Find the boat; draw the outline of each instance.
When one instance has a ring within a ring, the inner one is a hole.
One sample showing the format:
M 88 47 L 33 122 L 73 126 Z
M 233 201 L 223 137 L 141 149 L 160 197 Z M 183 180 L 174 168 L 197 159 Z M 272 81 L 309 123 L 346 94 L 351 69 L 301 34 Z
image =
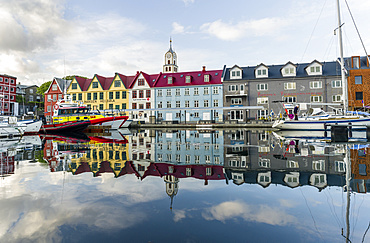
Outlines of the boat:
M 52 119 L 54 124 L 59 123 L 71 121 L 90 121 L 92 126 L 98 125 L 101 126 L 106 126 L 112 129 L 126 128 L 131 124 L 127 121 L 129 117 L 125 115 L 116 114 L 110 110 L 109 112 L 93 111 L 88 107 L 82 103 L 77 103 L 73 101 L 70 95 L 65 95 L 64 99 L 60 100 L 54 105 L 53 110 L 53 115 Z
M 23 130 L 24 135 L 31 135 L 38 134 L 40 130 L 42 125 L 42 121 L 40 120 L 34 120 L 30 119 L 28 120 L 21 120 L 17 121 L 18 126 Z
M 18 118 L 9 116 L 10 117 L 8 117 L 4 116 L 0 117 L 0 138 L 19 139 L 17 138 L 23 136 L 24 132 L 24 131 L 21 126 L 20 127 L 17 123 L 17 119 Z
M 366 129 L 367 126 L 370 126 L 370 117 L 362 114 L 355 114 L 347 115 L 348 98 L 347 83 L 345 76 L 345 72 L 343 52 L 342 37 L 342 24 L 340 16 L 339 0 L 337 0 L 338 22 L 338 34 L 340 50 L 340 60 L 339 60 L 341 67 L 341 75 L 343 99 L 343 115 L 338 115 L 336 114 L 332 115 L 326 114 L 316 115 L 308 115 L 304 117 L 301 117 L 297 120 L 290 119 L 280 120 L 275 121 L 272 127 L 277 129 L 284 130 L 314 130 L 318 131 L 330 129 L 334 125 L 352 126 L 353 129 L 359 129 L 361 130 Z
M 70 133 L 81 132 L 87 128 L 92 123 L 88 120 L 84 120 L 86 121 L 81 120 L 83 121 L 70 121 L 59 123 L 43 124 L 40 130 L 40 133 L 51 133 L 53 134 L 58 133 L 56 134 L 65 133 Z

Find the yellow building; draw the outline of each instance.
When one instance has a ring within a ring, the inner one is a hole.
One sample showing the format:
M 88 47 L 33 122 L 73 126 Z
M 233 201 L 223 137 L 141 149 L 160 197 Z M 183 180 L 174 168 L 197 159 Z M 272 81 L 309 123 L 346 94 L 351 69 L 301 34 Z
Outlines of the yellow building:
M 128 91 L 127 87 L 134 77 L 130 77 L 117 73 L 116 73 L 114 77 L 106 77 L 100 76 L 95 74 L 92 79 L 87 79 L 80 77 L 75 76 L 72 81 L 67 90 L 67 94 L 71 95 L 73 100 L 76 101 L 81 102 L 94 110 L 124 110 L 129 108 L 129 98 Z
M 73 174 L 77 174 L 89 172 L 92 172 L 94 176 L 98 176 L 103 173 L 113 173 L 117 178 L 121 171 L 124 167 L 129 158 L 128 144 L 100 143 L 95 143 L 91 145 L 90 150 L 85 153 L 81 156 L 76 156 L 72 158 L 69 167 Z

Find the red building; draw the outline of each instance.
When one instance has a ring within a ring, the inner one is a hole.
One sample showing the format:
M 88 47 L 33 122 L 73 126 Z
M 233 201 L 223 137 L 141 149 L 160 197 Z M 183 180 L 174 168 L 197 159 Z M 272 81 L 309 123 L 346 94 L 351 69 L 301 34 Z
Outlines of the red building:
M 52 114 L 53 112 L 53 108 L 57 101 L 63 99 L 65 91 L 68 86 L 68 82 L 70 82 L 70 81 L 62 79 L 56 78 L 54 78 L 50 85 L 48 89 L 44 94 L 45 95 L 44 102 L 44 115 L 46 119 L 47 123 L 51 121 Z
M 16 103 L 16 77 L 10 76 L 4 74 L 0 74 L 0 114 L 9 115 L 18 115 L 17 113 L 18 107 L 18 103 Z

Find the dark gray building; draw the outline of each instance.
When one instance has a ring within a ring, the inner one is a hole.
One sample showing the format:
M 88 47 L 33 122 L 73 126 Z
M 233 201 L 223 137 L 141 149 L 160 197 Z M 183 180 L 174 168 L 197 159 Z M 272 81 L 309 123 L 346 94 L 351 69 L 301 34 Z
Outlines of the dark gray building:
M 16 93 L 24 98 L 24 102 L 20 103 L 18 107 L 19 107 L 19 113 L 20 115 L 29 114 L 35 114 L 35 106 L 41 106 L 36 103 L 39 102 L 43 102 L 43 96 L 39 94 L 37 94 L 37 90 L 38 86 L 36 85 L 22 85 L 19 83 L 16 88 Z
M 293 113 L 294 104 L 300 104 L 300 112 L 305 112 L 311 107 L 321 107 L 325 110 L 332 110 L 329 108 L 335 108 L 340 111 L 342 99 L 342 84 L 340 74 L 340 66 L 338 62 L 320 62 L 315 60 L 310 63 L 295 64 L 291 62 L 281 65 L 269 65 L 261 64 L 257 66 L 245 67 L 240 67 L 236 65 L 230 68 L 224 67 L 223 73 L 224 97 L 224 107 L 231 107 L 224 110 L 224 119 L 231 120 L 246 121 L 250 119 L 265 119 L 282 115 Z M 262 106 L 264 109 L 255 110 L 239 109 L 243 106 Z

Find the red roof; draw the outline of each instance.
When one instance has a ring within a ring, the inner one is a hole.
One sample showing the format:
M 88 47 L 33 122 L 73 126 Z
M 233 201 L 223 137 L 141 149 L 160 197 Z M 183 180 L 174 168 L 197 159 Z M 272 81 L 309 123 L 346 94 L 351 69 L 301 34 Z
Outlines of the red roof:
M 221 80 L 222 74 L 222 70 L 212 70 L 208 71 L 198 71 L 190 72 L 168 73 L 163 73 L 159 79 L 155 82 L 153 86 L 158 87 L 184 86 L 203 85 L 218 84 L 222 84 Z M 209 75 L 209 82 L 204 82 L 204 75 Z M 186 76 L 191 76 L 191 81 L 190 83 L 186 83 Z M 168 84 L 168 77 L 172 77 L 172 84 Z

